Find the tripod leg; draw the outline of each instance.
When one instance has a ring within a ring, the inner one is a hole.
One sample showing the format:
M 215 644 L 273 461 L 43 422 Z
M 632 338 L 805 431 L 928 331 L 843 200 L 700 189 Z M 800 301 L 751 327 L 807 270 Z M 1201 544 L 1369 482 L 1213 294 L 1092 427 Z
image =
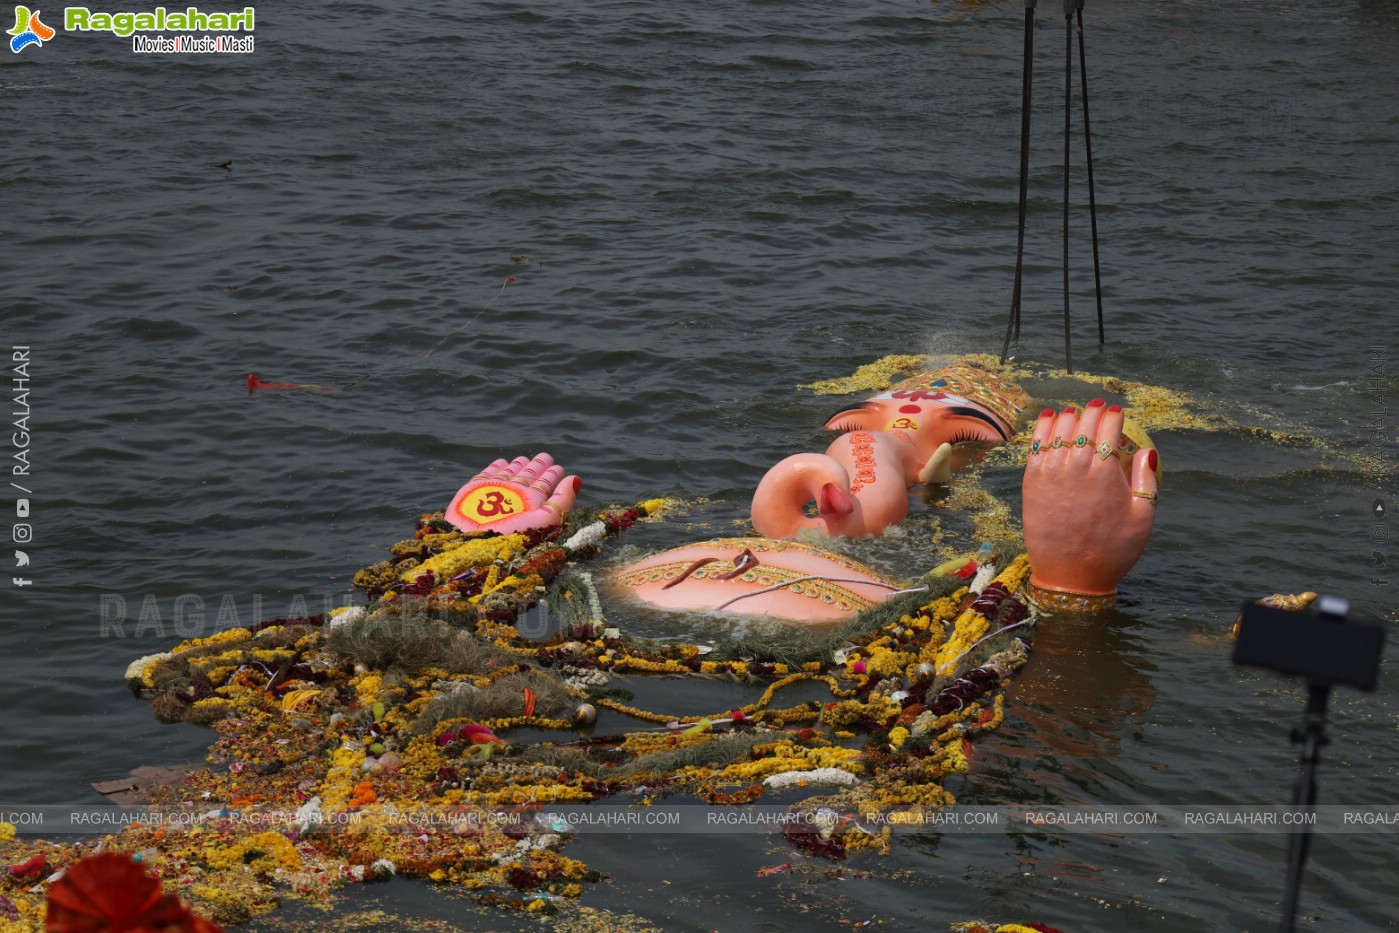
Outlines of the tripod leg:
M 1070 327 L 1069 233 L 1069 210 L 1071 140 L 1073 52 L 1073 21 L 1071 13 L 1066 15 L 1066 78 L 1065 95 L 1063 227 L 1062 235 L 1063 247 L 1064 334 L 1067 373 L 1073 373 Z
M 1088 90 L 1086 71 L 1086 56 L 1083 29 L 1083 0 L 1077 0 L 1076 10 L 1084 125 L 1085 133 L 1087 174 L 1093 250 L 1095 289 L 1097 308 L 1098 333 L 1100 346 L 1105 343 L 1103 305 L 1102 298 L 1099 245 L 1096 205 Z
M 1020 333 L 1020 320 L 1023 268 L 1024 241 L 1026 224 L 1030 135 L 1030 117 L 1033 61 L 1033 39 L 1035 0 L 1027 0 L 1025 18 L 1020 167 L 1020 176 L 1017 253 L 1012 300 L 1000 362 L 1007 360 L 1012 335 L 1018 340 Z
M 1294 789 L 1293 804 L 1312 812 L 1317 800 L 1316 774 L 1320 761 L 1320 748 L 1327 743 L 1325 732 L 1326 710 L 1330 687 L 1314 683 L 1309 686 L 1309 695 L 1303 728 L 1294 732 L 1293 739 L 1304 744 L 1299 773 Z M 1283 904 L 1283 913 L 1279 929 L 1280 933 L 1294 933 L 1300 894 L 1311 838 L 1310 824 L 1305 824 L 1289 837 L 1286 889 Z

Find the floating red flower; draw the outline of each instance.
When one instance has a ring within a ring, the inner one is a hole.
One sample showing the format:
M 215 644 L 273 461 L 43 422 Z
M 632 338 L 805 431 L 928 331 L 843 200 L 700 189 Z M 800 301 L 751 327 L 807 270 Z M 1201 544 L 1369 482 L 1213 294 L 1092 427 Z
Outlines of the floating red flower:
M 9 866 L 8 871 L 9 875 L 20 878 L 28 878 L 37 875 L 47 867 L 47 856 L 41 853 L 21 864 Z
M 81 860 L 70 867 L 49 891 L 46 925 L 47 933 L 224 933 L 222 928 L 194 914 L 173 895 L 164 894 L 158 881 L 151 877 L 128 856 L 116 853 L 101 853 Z

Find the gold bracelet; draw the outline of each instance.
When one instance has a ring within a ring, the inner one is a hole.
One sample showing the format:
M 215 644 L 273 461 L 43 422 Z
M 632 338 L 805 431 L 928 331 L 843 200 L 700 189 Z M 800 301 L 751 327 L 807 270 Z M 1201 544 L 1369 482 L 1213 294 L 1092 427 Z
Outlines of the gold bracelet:
M 1105 594 L 1088 594 L 1044 588 L 1028 580 L 1021 591 L 1025 598 L 1042 611 L 1056 613 L 1092 614 L 1112 608 L 1116 601 L 1116 591 Z

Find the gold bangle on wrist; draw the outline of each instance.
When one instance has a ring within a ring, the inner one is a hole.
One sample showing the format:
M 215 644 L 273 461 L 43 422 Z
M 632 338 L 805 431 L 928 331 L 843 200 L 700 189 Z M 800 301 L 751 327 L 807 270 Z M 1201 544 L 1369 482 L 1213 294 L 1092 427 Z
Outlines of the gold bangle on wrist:
M 1116 591 L 1105 594 L 1086 594 L 1063 590 L 1047 589 L 1027 580 L 1022 590 L 1024 597 L 1042 611 L 1056 613 L 1092 614 L 1112 608 L 1116 601 Z

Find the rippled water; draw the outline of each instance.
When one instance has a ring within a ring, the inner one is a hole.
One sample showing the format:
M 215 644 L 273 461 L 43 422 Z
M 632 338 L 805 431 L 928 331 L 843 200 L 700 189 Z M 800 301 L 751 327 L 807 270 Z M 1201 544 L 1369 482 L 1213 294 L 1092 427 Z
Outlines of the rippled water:
M 794 388 L 891 352 L 997 351 L 1014 269 L 1022 5 L 1011 3 L 796 4 L 727 0 L 701 7 L 613 1 L 572 9 L 514 3 L 312 4 L 259 10 L 255 55 L 214 58 L 133 55 L 123 39 L 63 35 L 0 66 L 7 120 L 0 240 L 7 343 L 32 346 L 33 589 L 9 588 L 3 604 L 3 797 L 12 802 L 90 801 L 89 780 L 202 755 L 207 731 L 159 725 L 120 683 L 127 662 L 172 643 L 176 597 L 199 596 L 211 623 L 225 597 L 243 623 L 343 593 L 350 578 L 492 456 L 546 448 L 586 479 L 585 501 L 626 501 L 666 493 L 712 497 L 708 526 L 726 530 L 771 462 L 817 445 L 831 402 Z M 1349 453 L 1366 443 L 1370 346 L 1393 344 L 1399 197 L 1399 7 L 1381 0 L 1315 6 L 1128 1 L 1086 9 L 1108 344 L 1095 346 L 1087 212 L 1074 209 L 1075 360 L 1081 368 L 1188 390 L 1248 424 L 1289 425 Z M 973 772 L 955 787 L 964 803 L 1272 803 L 1287 800 L 1296 758 L 1286 732 L 1302 708 L 1297 685 L 1231 667 L 1225 630 L 1243 596 L 1312 588 L 1348 595 L 1360 616 L 1394 622 L 1393 589 L 1374 585 L 1368 515 L 1375 492 L 1344 458 L 1225 435 L 1160 435 L 1168 476 L 1157 530 L 1113 620 L 1046 627 L 1012 694 L 1006 726 L 979 744 Z M 678 929 L 784 929 L 877 919 L 901 930 L 975 917 L 1040 919 L 1067 929 L 1270 929 L 1282 885 L 1283 837 L 947 835 L 916 840 L 869 864 L 873 879 L 753 878 L 753 869 L 790 857 L 780 842 L 762 836 L 578 840 L 576 853 L 614 877 L 588 898 Z M 1023 360 L 1061 361 L 1059 250 L 1064 27 L 1054 3 L 1039 10 Z M 1392 677 L 1376 695 L 1338 694 L 1320 783 L 1324 802 L 1389 805 L 1399 768 Z M 1316 840 L 1304 908 L 1323 930 L 1395 926 L 1391 838 L 1357 835 Z M 249 370 L 275 380 L 363 386 L 345 394 L 246 394 Z M 103 594 L 126 601 L 125 637 L 100 637 Z M 702 532 L 677 526 L 647 529 L 628 543 L 660 548 Z M 1047 402 L 1088 395 L 1058 383 L 1030 386 Z M 135 630 L 147 595 L 165 630 Z M 987 482 L 1013 500 L 1018 478 L 1002 468 Z M 1082 148 L 1074 143 L 1075 201 L 1085 203 Z

